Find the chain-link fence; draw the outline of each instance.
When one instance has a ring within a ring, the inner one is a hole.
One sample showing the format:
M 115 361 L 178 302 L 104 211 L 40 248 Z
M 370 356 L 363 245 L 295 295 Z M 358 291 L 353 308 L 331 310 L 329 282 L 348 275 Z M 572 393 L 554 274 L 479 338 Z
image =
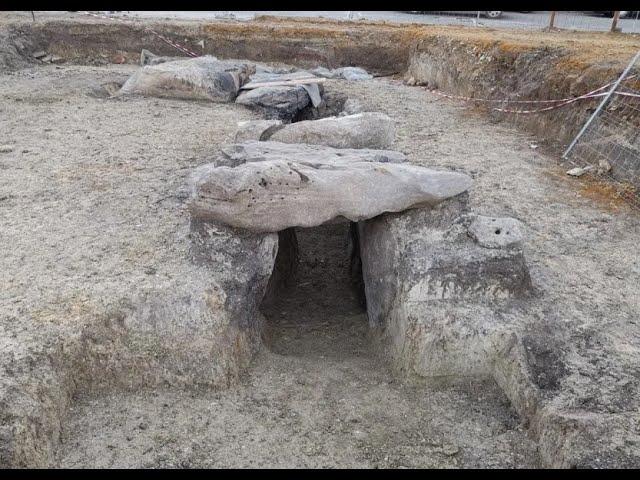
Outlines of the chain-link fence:
M 493 11 L 423 11 L 395 12 L 406 14 L 406 18 L 398 17 L 397 21 L 413 21 L 420 23 L 439 25 L 458 25 L 495 28 L 572 30 L 589 31 L 619 31 L 625 33 L 640 33 L 640 10 L 636 11 Z M 374 19 L 378 16 L 373 12 L 350 12 L 352 17 L 359 14 L 362 18 Z
M 635 206 L 640 208 L 640 51 L 638 51 L 623 73 L 610 88 L 594 112 L 565 152 L 563 158 L 569 161 L 572 165 L 577 167 L 576 174 L 586 173 L 606 178 L 614 183 L 617 190 L 617 194 Z

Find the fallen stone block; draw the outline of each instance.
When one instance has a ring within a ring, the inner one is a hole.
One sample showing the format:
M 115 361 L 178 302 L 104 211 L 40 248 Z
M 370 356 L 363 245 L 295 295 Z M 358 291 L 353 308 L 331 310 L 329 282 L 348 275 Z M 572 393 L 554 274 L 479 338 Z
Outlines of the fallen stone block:
M 343 107 L 343 111 L 339 114 L 340 116 L 351 115 L 364 112 L 364 108 L 357 100 L 351 99 L 347 99 L 344 103 Z
M 315 75 L 323 78 L 342 79 L 351 80 L 353 81 L 374 79 L 374 77 L 363 69 L 358 67 L 343 67 L 331 70 L 324 67 L 318 67 L 310 71 Z
M 297 122 L 285 126 L 273 132 L 269 138 L 274 141 L 286 143 L 297 143 L 325 145 L 337 148 L 363 148 L 382 149 L 391 147 L 395 139 L 395 125 L 393 120 L 385 114 L 376 112 L 369 112 L 340 117 L 332 117 L 323 119 Z
M 120 90 L 119 94 L 136 94 L 159 97 L 189 99 L 203 99 L 218 102 L 232 102 L 236 97 L 240 88 L 255 70 L 254 66 L 248 63 L 240 64 L 236 62 L 222 61 L 210 56 L 205 56 L 184 60 L 172 61 L 142 67 L 127 80 Z
M 273 133 L 279 128 L 281 128 L 283 124 L 281 120 L 257 120 L 253 121 L 244 121 L 238 123 L 238 128 L 235 135 L 235 142 L 256 141 L 263 141 L 268 140 Z
M 243 91 L 237 96 L 236 103 L 255 109 L 261 110 L 268 119 L 278 119 L 286 121 L 290 121 L 302 110 L 309 105 L 311 100 L 309 95 L 303 86 L 298 85 L 296 86 L 265 86 Z
M 369 80 L 374 78 L 372 74 L 367 73 L 364 69 L 357 67 L 342 67 L 344 68 L 339 68 L 334 71 L 335 78 L 341 78 L 347 80 L 354 81 Z
M 178 61 L 185 60 L 189 59 L 190 57 L 165 56 L 161 56 L 154 54 L 148 50 L 144 49 L 141 51 L 140 62 L 140 66 L 153 65 L 157 65 L 163 63 L 174 61 Z M 216 59 L 216 57 L 210 56 L 211 59 Z

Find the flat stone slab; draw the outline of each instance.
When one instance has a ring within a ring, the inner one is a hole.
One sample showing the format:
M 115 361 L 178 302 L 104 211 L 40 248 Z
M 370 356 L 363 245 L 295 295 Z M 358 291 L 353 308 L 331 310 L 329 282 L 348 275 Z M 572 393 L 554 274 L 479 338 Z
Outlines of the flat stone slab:
M 316 120 L 302 121 L 287 125 L 273 133 L 269 138 L 274 141 L 286 143 L 299 143 L 325 145 L 337 148 L 365 148 L 382 149 L 391 147 L 395 139 L 396 130 L 394 121 L 385 114 L 377 112 L 368 112 L 338 117 L 333 117 Z
M 472 179 L 463 173 L 433 170 L 408 164 L 341 160 L 332 161 L 297 162 L 292 158 L 245 163 L 234 168 L 206 165 L 197 169 L 192 179 L 193 196 L 190 206 L 192 217 L 213 221 L 255 232 L 276 232 L 292 227 L 313 227 L 341 218 L 358 221 L 372 218 L 386 212 L 397 212 L 421 206 L 431 206 L 465 191 L 471 186 Z
M 120 90 L 119 94 L 137 94 L 156 97 L 190 99 L 203 99 L 218 102 L 234 102 L 240 88 L 255 71 L 255 66 L 249 63 L 219 60 L 211 55 L 183 60 L 169 61 L 156 64 L 143 66 L 127 80 Z
M 245 163 L 272 160 L 282 160 L 303 163 L 317 164 L 342 161 L 350 163 L 355 161 L 388 163 L 402 163 L 407 161 L 406 156 L 400 152 L 388 150 L 366 149 L 338 149 L 321 145 L 299 144 L 289 144 L 272 141 L 247 141 L 247 142 L 223 146 L 216 165 L 234 167 Z
M 237 96 L 236 103 L 252 108 L 263 111 L 265 115 L 268 119 L 279 119 L 289 121 L 293 119 L 298 112 L 306 107 L 311 102 L 311 98 L 305 88 L 299 84 L 295 86 L 265 86 L 243 91 Z

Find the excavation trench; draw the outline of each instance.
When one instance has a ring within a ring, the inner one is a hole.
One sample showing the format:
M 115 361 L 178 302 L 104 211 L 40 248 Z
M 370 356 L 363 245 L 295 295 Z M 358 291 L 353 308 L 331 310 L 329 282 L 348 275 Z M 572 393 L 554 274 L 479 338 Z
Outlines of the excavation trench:
M 536 467 L 539 462 L 534 441 L 526 433 L 502 391 L 490 378 L 458 379 L 446 385 L 401 382 L 373 341 L 368 325 L 354 224 L 347 222 L 279 231 L 279 246 L 273 272 L 260 309 L 266 320 L 263 331 L 264 347 L 238 382 L 223 390 L 187 391 L 163 388 L 136 392 L 117 392 L 78 398 L 63 429 L 55 463 L 60 467 L 362 467 L 448 467 L 465 466 Z

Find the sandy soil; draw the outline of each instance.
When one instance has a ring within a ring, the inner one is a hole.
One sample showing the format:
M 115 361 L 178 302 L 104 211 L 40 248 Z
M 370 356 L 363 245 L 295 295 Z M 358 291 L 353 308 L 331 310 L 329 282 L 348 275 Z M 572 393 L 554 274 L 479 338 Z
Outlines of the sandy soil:
M 11 353 L 55 343 L 79 330 L 79 319 L 105 310 L 138 291 L 178 281 L 181 276 L 198 273 L 184 271 L 187 227 L 184 179 L 190 169 L 209 160 L 219 144 L 231 140 L 236 121 L 258 117 L 240 106 L 137 98 L 118 100 L 105 98 L 99 85 L 124 79 L 135 67 L 112 65 L 108 67 L 51 66 L 28 69 L 0 76 L 0 132 L 12 151 L 0 154 L 0 240 L 4 253 L 0 262 L 0 344 Z M 271 351 L 264 349 L 240 385 L 227 391 L 190 393 L 161 391 L 79 397 L 64 427 L 58 466 L 330 466 L 536 466 L 534 449 L 493 382 L 477 380 L 450 386 L 411 386 L 398 383 L 368 347 L 363 316 L 344 282 L 339 261 L 319 275 L 301 273 L 299 289 L 280 303 L 281 318 L 271 318 Z M 515 216 L 527 226 L 526 254 L 541 301 L 525 315 L 537 316 L 569 333 L 576 347 L 567 386 L 582 391 L 580 408 L 622 415 L 637 415 L 640 339 L 638 328 L 640 265 L 637 252 L 640 215 L 628 207 L 594 201 L 579 194 L 581 180 L 565 178 L 554 159 L 530 148 L 531 138 L 426 92 L 388 79 L 355 83 L 332 81 L 325 86 L 347 93 L 368 108 L 386 112 L 399 122 L 396 146 L 418 164 L 457 168 L 474 176 L 471 205 L 479 214 Z M 324 252 L 308 248 L 304 264 L 343 248 L 340 237 L 315 240 L 335 244 Z M 326 301 L 329 290 L 337 299 Z

